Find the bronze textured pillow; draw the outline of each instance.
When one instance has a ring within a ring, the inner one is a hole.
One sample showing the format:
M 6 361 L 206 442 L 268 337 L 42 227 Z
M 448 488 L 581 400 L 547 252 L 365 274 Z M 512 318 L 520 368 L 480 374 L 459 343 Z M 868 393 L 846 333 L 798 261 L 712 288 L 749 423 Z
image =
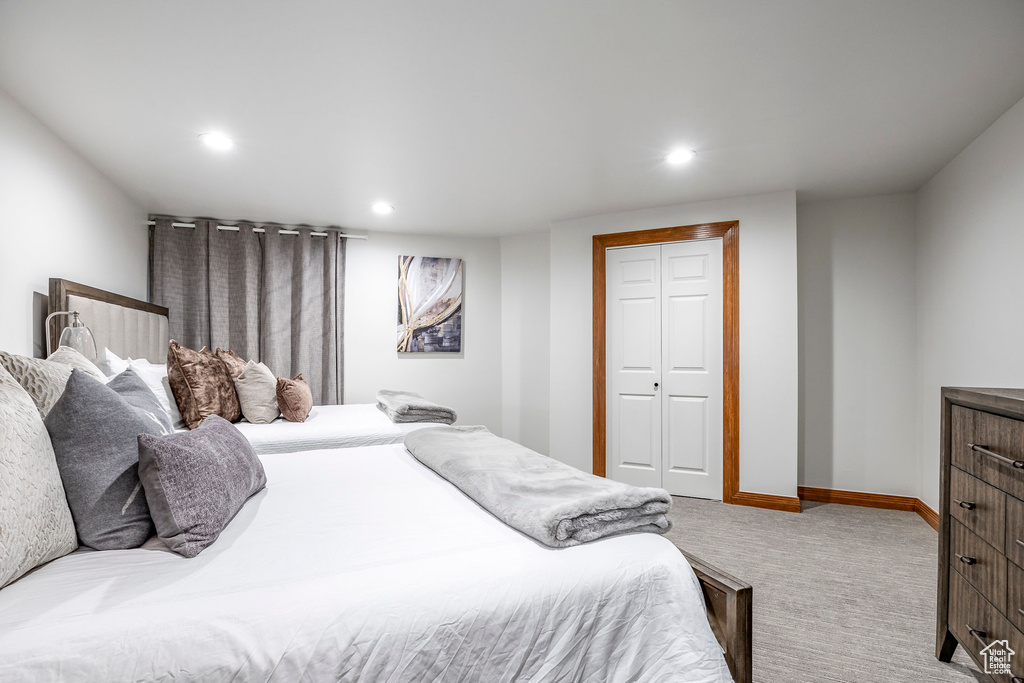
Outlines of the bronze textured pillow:
M 233 381 L 236 381 L 245 369 L 248 362 L 242 358 L 232 350 L 224 350 L 218 347 L 216 350 L 215 355 L 224 362 Z
M 224 362 L 209 350 L 196 351 L 182 346 L 171 339 L 167 359 L 168 380 L 182 417 L 189 429 L 195 429 L 209 415 L 218 415 L 232 423 L 240 420 L 241 412 L 233 381 Z
M 301 374 L 292 379 L 278 378 L 276 391 L 279 409 L 286 420 L 294 422 L 304 422 L 312 408 L 313 404 L 311 390 Z

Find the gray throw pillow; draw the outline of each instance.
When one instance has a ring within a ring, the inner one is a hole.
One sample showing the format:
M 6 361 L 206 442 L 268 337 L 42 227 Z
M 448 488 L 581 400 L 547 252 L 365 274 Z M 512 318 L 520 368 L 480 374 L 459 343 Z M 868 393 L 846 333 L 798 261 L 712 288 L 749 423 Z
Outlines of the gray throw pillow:
M 134 407 L 139 414 L 144 416 L 156 426 L 159 434 L 168 434 L 174 431 L 172 426 L 171 419 L 159 400 L 147 383 L 132 367 L 112 378 L 107 385 Z
M 268 424 L 277 418 L 280 414 L 277 399 L 277 378 L 265 364 L 250 360 L 234 382 L 242 413 L 247 421 L 254 424 Z
M 158 437 L 143 434 L 138 437 L 139 471 L 158 536 L 175 552 L 186 557 L 194 557 L 216 540 L 247 499 L 265 487 L 266 479 L 263 467 L 249 442 L 231 423 L 217 415 L 210 415 L 195 430 Z
M 170 429 L 156 417 L 163 412 L 146 385 L 133 371 L 127 370 L 106 385 L 76 369 L 72 371 L 63 394 L 53 407 L 45 420 L 79 539 L 82 544 L 98 550 L 137 548 L 152 535 L 154 528 L 138 475 L 137 437 L 141 434 L 161 435 Z

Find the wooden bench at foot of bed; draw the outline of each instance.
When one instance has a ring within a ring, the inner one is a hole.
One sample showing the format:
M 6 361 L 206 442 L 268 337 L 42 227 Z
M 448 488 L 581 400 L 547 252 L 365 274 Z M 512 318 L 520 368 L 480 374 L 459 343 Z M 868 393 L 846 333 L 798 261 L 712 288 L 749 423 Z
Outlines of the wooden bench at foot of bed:
M 709 622 L 714 634 L 724 650 L 725 660 L 736 683 L 752 683 L 752 586 L 704 562 L 685 551 L 681 551 L 688 560 L 698 579 L 704 595 Z

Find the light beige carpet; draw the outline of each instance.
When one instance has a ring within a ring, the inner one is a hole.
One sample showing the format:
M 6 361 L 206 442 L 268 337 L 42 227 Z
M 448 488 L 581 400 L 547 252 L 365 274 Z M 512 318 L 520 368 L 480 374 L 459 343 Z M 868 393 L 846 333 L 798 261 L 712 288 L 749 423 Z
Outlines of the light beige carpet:
M 670 515 L 674 526 L 667 536 L 681 548 L 753 585 L 753 680 L 764 683 L 811 682 L 972 682 L 985 680 L 959 647 L 953 663 L 943 664 L 934 658 L 937 555 L 937 533 L 914 513 L 834 505 L 805 504 L 803 514 L 787 513 L 677 497 Z

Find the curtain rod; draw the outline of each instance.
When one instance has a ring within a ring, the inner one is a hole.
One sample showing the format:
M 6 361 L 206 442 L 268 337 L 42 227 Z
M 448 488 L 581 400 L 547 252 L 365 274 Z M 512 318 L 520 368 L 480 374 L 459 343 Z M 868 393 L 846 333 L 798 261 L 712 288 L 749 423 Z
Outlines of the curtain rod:
M 345 233 L 338 228 L 327 226 L 312 228 L 311 236 L 327 236 L 327 231 L 338 232 L 340 238 L 367 240 L 367 235 L 357 235 Z M 253 227 L 253 233 L 266 233 L 266 227 L 278 228 L 278 234 L 287 235 L 299 235 L 299 231 L 283 227 L 285 226 L 271 225 L 268 224 L 263 227 Z M 217 224 L 215 227 L 219 230 L 224 231 L 240 231 L 240 226 L 224 225 Z M 196 223 L 172 222 L 171 226 L 175 228 L 194 228 Z M 153 220 L 149 220 L 146 225 L 153 226 L 157 223 Z

